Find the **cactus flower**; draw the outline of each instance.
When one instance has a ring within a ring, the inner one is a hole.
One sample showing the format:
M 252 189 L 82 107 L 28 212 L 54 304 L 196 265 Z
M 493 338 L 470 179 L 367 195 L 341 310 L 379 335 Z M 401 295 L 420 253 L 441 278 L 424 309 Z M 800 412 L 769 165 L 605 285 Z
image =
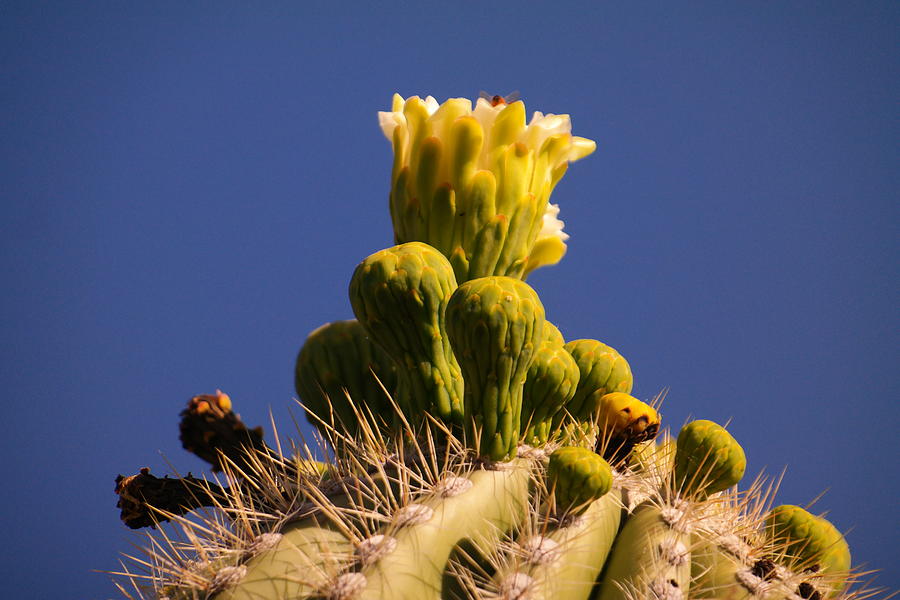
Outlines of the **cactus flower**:
M 562 231 L 558 205 L 550 204 L 550 194 L 571 163 L 592 153 L 597 146 L 593 141 L 572 135 L 569 116 L 535 112 L 527 123 L 524 102 L 492 102 L 480 97 L 473 110 L 470 99 L 452 98 L 439 105 L 433 97 L 405 99 L 395 93 L 390 111 L 379 112 L 379 123 L 386 137 L 392 142 L 394 154 L 390 206 L 396 242 L 424 241 L 440 250 L 451 260 L 458 282 L 494 274 L 522 278 L 539 266 L 556 264 L 565 255 L 567 235 Z

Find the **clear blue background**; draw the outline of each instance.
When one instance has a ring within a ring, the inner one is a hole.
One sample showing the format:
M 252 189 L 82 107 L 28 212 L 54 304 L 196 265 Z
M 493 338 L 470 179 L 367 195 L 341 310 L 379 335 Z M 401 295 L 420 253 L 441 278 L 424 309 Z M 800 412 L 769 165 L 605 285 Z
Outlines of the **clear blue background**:
M 898 188 L 898 2 L 422 3 L 373 6 L 320 3 L 78 3 L 4 2 L 0 7 L 0 270 L 3 282 L 0 369 L 4 415 L 0 565 L 7 598 L 106 598 L 116 595 L 106 576 L 90 570 L 117 568 L 117 555 L 141 540 L 118 522 L 112 479 L 149 465 L 156 474 L 204 470 L 177 442 L 177 415 L 190 395 L 224 389 L 249 424 L 266 423 L 269 410 L 290 431 L 293 359 L 306 334 L 322 322 L 351 316 L 345 287 L 357 261 L 392 242 L 387 206 L 390 148 L 377 127 L 375 111 L 389 107 L 392 92 L 445 97 L 520 90 L 529 110 L 572 113 L 575 133 L 597 140 L 598 152 L 572 167 L 554 195 L 572 238 L 565 261 L 530 278 L 567 338 L 596 337 L 618 348 L 634 366 L 637 395 L 647 398 L 670 387 L 663 417 L 676 429 L 690 416 L 726 421 L 748 451 L 751 473 L 789 468 L 778 500 L 803 504 L 829 489 L 817 506 L 848 534 L 856 560 L 884 570 L 879 582 L 897 590 L 898 518 Z

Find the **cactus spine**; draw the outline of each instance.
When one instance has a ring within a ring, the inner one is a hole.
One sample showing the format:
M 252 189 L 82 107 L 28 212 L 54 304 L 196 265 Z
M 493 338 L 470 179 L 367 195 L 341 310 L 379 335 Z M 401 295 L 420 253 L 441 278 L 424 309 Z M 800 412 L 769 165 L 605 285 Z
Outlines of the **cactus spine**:
M 741 492 L 736 488 L 746 468 L 745 452 L 722 426 L 702 419 L 684 426 L 675 441 L 660 432 L 659 404 L 634 397 L 631 365 L 613 348 L 592 338 L 565 342 L 559 330 L 546 320 L 539 294 L 522 280 L 534 269 L 560 261 L 567 237 L 548 198 L 570 163 L 594 151 L 594 142 L 572 136 L 568 116 L 536 114 L 527 125 L 522 102 L 449 100 L 445 103 L 395 96 L 392 109 L 378 116 L 395 152 L 389 201 L 396 245 L 367 256 L 354 270 L 348 291 L 355 320 L 332 322 L 311 333 L 297 357 L 296 388 L 320 437 L 317 449 L 294 443 L 267 446 L 262 429 L 244 426 L 224 392 L 193 397 L 180 424 L 182 445 L 208 462 L 220 478 L 157 478 L 147 471 L 115 480 L 122 520 L 132 529 L 163 524 L 182 531 L 184 543 L 171 535 L 152 538 L 143 575 L 124 570 L 126 598 L 246 600 L 688 600 L 818 600 L 825 596 L 862 600 L 872 593 L 851 587 L 856 578 L 846 541 L 832 524 L 793 505 L 771 508 L 772 492 L 760 479 Z

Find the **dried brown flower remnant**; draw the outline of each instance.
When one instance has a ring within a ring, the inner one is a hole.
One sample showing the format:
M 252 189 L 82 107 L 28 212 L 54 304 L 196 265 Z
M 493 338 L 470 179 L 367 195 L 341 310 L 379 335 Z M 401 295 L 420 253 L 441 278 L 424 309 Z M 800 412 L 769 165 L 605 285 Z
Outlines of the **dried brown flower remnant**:
M 117 507 L 121 510 L 120 518 L 130 528 L 154 527 L 157 523 L 169 520 L 165 513 L 169 513 L 180 516 L 197 508 L 214 505 L 214 497 L 223 495 L 224 491 L 214 484 L 195 478 L 190 475 L 182 479 L 160 478 L 153 476 L 148 467 L 143 467 L 137 475 L 117 476 L 115 492 L 119 497 Z
M 223 455 L 241 470 L 246 470 L 248 452 L 255 450 L 266 452 L 268 449 L 263 440 L 263 431 L 261 426 L 250 430 L 232 410 L 232 404 L 229 396 L 218 390 L 215 394 L 199 395 L 191 398 L 186 409 L 181 413 L 180 432 L 180 439 L 184 448 L 211 464 L 215 472 L 223 469 L 222 459 Z

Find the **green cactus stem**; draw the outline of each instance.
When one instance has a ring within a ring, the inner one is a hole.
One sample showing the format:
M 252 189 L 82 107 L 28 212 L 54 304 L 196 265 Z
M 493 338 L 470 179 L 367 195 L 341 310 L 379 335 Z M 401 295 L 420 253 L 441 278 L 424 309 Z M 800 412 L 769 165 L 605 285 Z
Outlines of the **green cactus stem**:
M 528 369 L 543 338 L 544 309 L 535 291 L 522 281 L 507 277 L 485 277 L 465 282 L 453 294 L 446 308 L 447 331 L 454 352 L 459 360 L 465 378 L 465 411 L 467 434 L 472 435 L 479 453 L 490 460 L 505 460 L 515 455 L 521 423 L 522 393 Z
M 282 532 L 268 535 L 263 539 L 266 545 L 258 549 L 259 554 L 245 564 L 242 578 L 216 595 L 216 600 L 244 600 L 305 598 L 328 583 L 330 574 L 340 569 L 346 562 L 343 557 L 352 556 L 353 547 L 343 532 L 331 523 L 312 519 L 305 519 L 290 525 Z
M 703 545 L 692 549 L 692 573 L 699 575 L 691 582 L 691 597 L 699 599 L 732 600 L 789 600 L 808 597 L 800 594 L 802 583 L 798 584 L 799 578 L 796 574 L 785 571 L 778 572 L 772 559 L 763 558 L 743 561 L 714 546 Z
M 569 446 L 556 449 L 550 456 L 547 472 L 548 488 L 552 491 L 557 511 L 561 514 L 569 513 L 578 514 L 595 500 L 609 492 L 612 484 L 612 472 L 608 463 L 592 451 L 582 447 Z
M 345 513 L 374 509 L 373 490 L 385 495 L 391 494 L 389 479 L 377 476 L 367 481 L 351 478 L 340 481 L 329 490 L 319 487 L 316 492 L 309 488 L 306 502 L 297 506 L 291 520 L 268 537 L 264 548 L 260 548 L 242 565 L 243 575 L 241 579 L 216 595 L 216 600 L 244 600 L 302 598 L 309 597 L 330 584 L 334 576 L 353 563 L 354 548 Z
M 615 542 L 609 557 L 601 586 L 596 595 L 599 600 L 627 600 L 631 598 L 656 598 L 660 600 L 678 600 L 688 597 L 691 575 L 691 534 L 693 530 L 691 507 L 682 501 L 657 503 L 649 501 L 637 507 L 627 519 Z
M 613 489 L 609 493 L 590 503 L 580 515 L 550 521 L 520 536 L 516 543 L 514 560 L 496 573 L 493 578 L 492 593 L 485 597 L 526 598 L 533 600 L 584 600 L 588 598 L 602 569 L 619 530 L 622 512 L 621 489 Z
M 741 536 L 730 533 L 714 535 L 706 533 L 704 535 L 694 534 L 691 556 L 691 596 L 698 599 L 737 600 L 749 600 L 755 597 L 766 597 L 772 586 L 770 585 L 771 573 L 766 564 L 750 557 L 754 550 Z
M 394 414 L 386 391 L 392 394 L 396 387 L 396 369 L 392 360 L 370 340 L 361 324 L 356 319 L 326 323 L 309 334 L 297 357 L 295 372 L 295 388 L 305 407 L 316 416 L 309 421 L 319 428 L 327 426 L 353 434 L 357 431 L 358 411 L 367 410 L 375 417 Z
M 713 541 L 694 533 L 691 557 L 691 596 L 697 598 L 726 598 L 730 600 L 741 600 L 745 597 L 737 587 L 738 581 L 736 574 L 743 566 L 743 560 L 732 555 Z
M 442 582 L 451 553 L 459 544 L 469 541 L 482 548 L 494 547 L 502 533 L 518 525 L 525 516 L 528 504 L 531 460 L 517 459 L 496 468 L 475 470 L 465 477 L 451 477 L 439 483 L 430 497 L 418 501 L 428 512 L 429 517 L 412 526 L 388 527 L 380 541 L 391 540 L 384 554 L 379 553 L 359 571 L 361 588 L 354 600 L 439 600 L 442 596 Z
M 580 371 L 580 375 L 576 391 L 566 408 L 567 412 L 579 422 L 591 421 L 593 407 L 590 401 L 591 395 L 597 393 L 601 396 L 613 392 L 631 393 L 633 385 L 633 375 L 628 362 L 613 348 L 596 340 L 588 339 L 579 339 L 565 343 L 565 348 L 573 357 Z
M 674 485 L 677 492 L 685 496 L 694 496 L 702 499 L 708 495 L 724 490 L 738 483 L 743 476 L 746 468 L 746 458 L 743 450 L 736 440 L 721 426 L 709 420 L 696 420 L 684 426 L 677 437 L 674 473 Z
M 452 267 L 442 254 L 424 243 L 410 242 L 379 251 L 362 261 L 356 269 L 350 282 L 350 299 L 355 314 L 367 333 L 395 362 L 399 382 L 396 400 L 411 422 L 421 422 L 426 411 L 448 423 L 461 423 L 463 415 L 462 397 L 463 382 L 458 365 L 445 334 L 444 315 L 447 302 L 457 286 Z
M 557 328 L 545 320 L 544 333 L 544 340 L 540 345 L 528 370 L 523 390 L 522 411 L 522 432 L 525 443 L 533 445 L 541 445 L 548 442 L 554 429 L 554 420 L 576 392 L 580 373 L 573 357 L 564 349 L 562 336 Z

